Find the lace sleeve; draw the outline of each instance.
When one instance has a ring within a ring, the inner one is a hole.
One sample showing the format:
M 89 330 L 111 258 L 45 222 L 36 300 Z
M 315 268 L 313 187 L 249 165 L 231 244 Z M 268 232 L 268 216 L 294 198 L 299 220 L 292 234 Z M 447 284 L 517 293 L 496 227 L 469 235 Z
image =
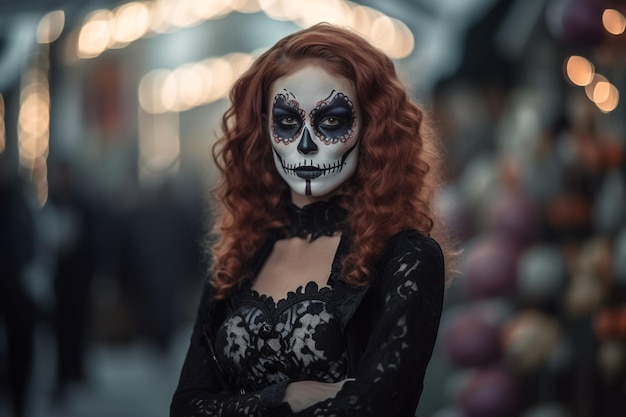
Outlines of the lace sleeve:
M 219 370 L 217 363 L 212 352 L 212 347 L 206 331 L 208 318 L 210 314 L 211 287 L 207 283 L 198 311 L 198 315 L 195 322 L 188 351 L 184 362 L 179 381 L 170 408 L 170 417 L 222 416 L 220 417 L 253 416 L 259 417 L 268 416 L 281 416 L 290 414 L 290 409 L 288 405 L 282 402 L 286 384 L 275 384 L 267 387 L 260 391 L 248 393 L 234 393 L 227 389 Z
M 444 287 L 444 262 L 441 250 L 436 242 L 415 232 L 404 232 L 394 240 L 392 253 L 383 270 L 378 295 L 382 310 L 380 315 L 371 325 L 372 330 L 354 382 L 347 382 L 336 397 L 316 404 L 294 415 L 301 416 L 388 416 L 386 417 L 414 415 L 422 390 L 425 371 L 432 354 L 437 335 L 442 310 Z

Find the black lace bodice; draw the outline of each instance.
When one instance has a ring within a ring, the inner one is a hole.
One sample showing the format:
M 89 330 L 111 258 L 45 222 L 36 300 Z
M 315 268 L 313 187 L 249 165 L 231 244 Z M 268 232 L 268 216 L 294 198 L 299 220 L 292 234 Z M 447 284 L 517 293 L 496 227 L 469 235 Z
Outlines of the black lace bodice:
M 273 299 L 246 288 L 232 296 L 226 319 L 217 332 L 214 345 L 217 359 L 222 365 L 229 383 L 246 391 L 255 391 L 281 381 L 312 380 L 327 382 L 337 382 L 347 378 L 347 352 L 340 326 L 333 308 L 333 290 L 329 287 L 318 288 L 316 282 L 310 282 L 305 288 L 301 287 L 275 303 Z
M 367 287 L 352 287 L 341 278 L 341 260 L 349 252 L 348 235 L 342 234 L 329 281 L 330 289 L 305 289 L 277 304 L 273 310 L 262 298 L 252 293 L 249 300 L 217 302 L 212 299 L 213 287 L 207 284 L 200 306 L 189 348 L 171 407 L 171 417 L 222 416 L 274 416 L 326 417 L 377 416 L 394 417 L 414 415 L 422 390 L 424 375 L 435 343 L 442 309 L 444 288 L 444 264 L 441 250 L 435 241 L 414 231 L 405 231 L 391 239 L 376 265 L 374 282 Z M 319 376 L 323 380 L 343 377 L 343 371 L 355 381 L 345 383 L 335 397 L 318 403 L 298 413 L 292 413 L 287 403 L 282 402 L 286 384 L 301 377 Z M 306 319 L 299 325 L 284 328 L 286 339 L 300 344 L 301 348 L 289 351 L 289 344 L 277 347 L 278 340 L 270 337 L 268 342 L 257 336 L 271 316 L 274 327 L 280 322 L 288 323 L 290 315 Z M 259 252 L 264 259 L 276 240 L 268 239 Z M 276 367 L 276 371 L 262 375 L 267 357 Z M 315 354 L 310 356 L 303 342 L 309 333 Z M 312 325 L 323 318 L 332 323 L 331 315 L 338 323 L 326 326 Z M 309 367 L 302 367 L 304 376 L 294 364 L 305 358 Z M 335 368 L 320 375 L 324 363 Z M 299 332 L 305 336 L 290 337 Z M 348 358 L 343 360 L 343 347 Z M 317 314 L 304 313 L 309 309 Z M 223 352 L 228 347 L 228 355 Z

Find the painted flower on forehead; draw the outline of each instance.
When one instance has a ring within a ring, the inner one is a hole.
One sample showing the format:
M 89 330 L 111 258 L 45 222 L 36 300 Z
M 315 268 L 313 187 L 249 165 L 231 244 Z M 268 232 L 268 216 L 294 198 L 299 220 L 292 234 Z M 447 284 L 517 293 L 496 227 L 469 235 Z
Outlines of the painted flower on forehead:
M 332 75 L 319 66 L 308 65 L 287 76 L 280 78 L 274 83 L 272 91 L 271 115 L 269 119 L 275 163 L 278 171 L 294 192 L 304 195 L 323 196 L 333 191 L 355 172 L 357 161 L 358 136 L 360 125 L 358 107 L 355 90 L 352 82 L 344 78 Z

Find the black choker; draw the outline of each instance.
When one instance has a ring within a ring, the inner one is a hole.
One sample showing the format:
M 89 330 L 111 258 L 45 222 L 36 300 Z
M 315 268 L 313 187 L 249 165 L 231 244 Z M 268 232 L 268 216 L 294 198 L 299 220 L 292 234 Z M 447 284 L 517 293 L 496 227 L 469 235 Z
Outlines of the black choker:
M 290 202 L 287 203 L 287 210 L 291 221 L 291 225 L 286 226 L 284 230 L 287 237 L 291 237 L 308 238 L 312 241 L 322 236 L 332 236 L 337 232 L 341 231 L 347 216 L 346 211 L 339 206 L 339 197 L 335 197 L 327 201 L 318 201 L 305 206 L 301 208 Z

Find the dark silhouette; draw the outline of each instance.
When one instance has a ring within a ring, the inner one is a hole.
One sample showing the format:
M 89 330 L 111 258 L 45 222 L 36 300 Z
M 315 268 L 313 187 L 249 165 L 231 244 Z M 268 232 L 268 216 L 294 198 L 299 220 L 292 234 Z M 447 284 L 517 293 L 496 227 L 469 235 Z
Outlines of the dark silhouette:
M 54 271 L 54 294 L 55 308 L 54 323 L 57 346 L 57 369 L 55 393 L 55 399 L 62 400 L 68 384 L 83 382 L 86 376 L 84 366 L 87 332 L 91 310 L 90 293 L 96 265 L 96 219 L 95 212 L 89 201 L 79 188 L 72 167 L 65 163 L 60 163 L 55 172 L 54 183 L 51 184 L 51 196 L 49 204 L 55 208 L 59 234 L 56 265 Z
M 35 304 L 24 287 L 23 272 L 24 268 L 32 259 L 34 252 L 34 228 L 30 209 L 23 191 L 18 180 L 9 175 L 5 165 L 6 161 L 0 158 L 0 321 L 4 322 L 6 333 L 7 357 L 2 367 L 6 366 L 8 371 L 8 387 L 13 415 L 17 417 L 25 416 L 32 368 L 33 344 L 33 337 L 35 322 Z

